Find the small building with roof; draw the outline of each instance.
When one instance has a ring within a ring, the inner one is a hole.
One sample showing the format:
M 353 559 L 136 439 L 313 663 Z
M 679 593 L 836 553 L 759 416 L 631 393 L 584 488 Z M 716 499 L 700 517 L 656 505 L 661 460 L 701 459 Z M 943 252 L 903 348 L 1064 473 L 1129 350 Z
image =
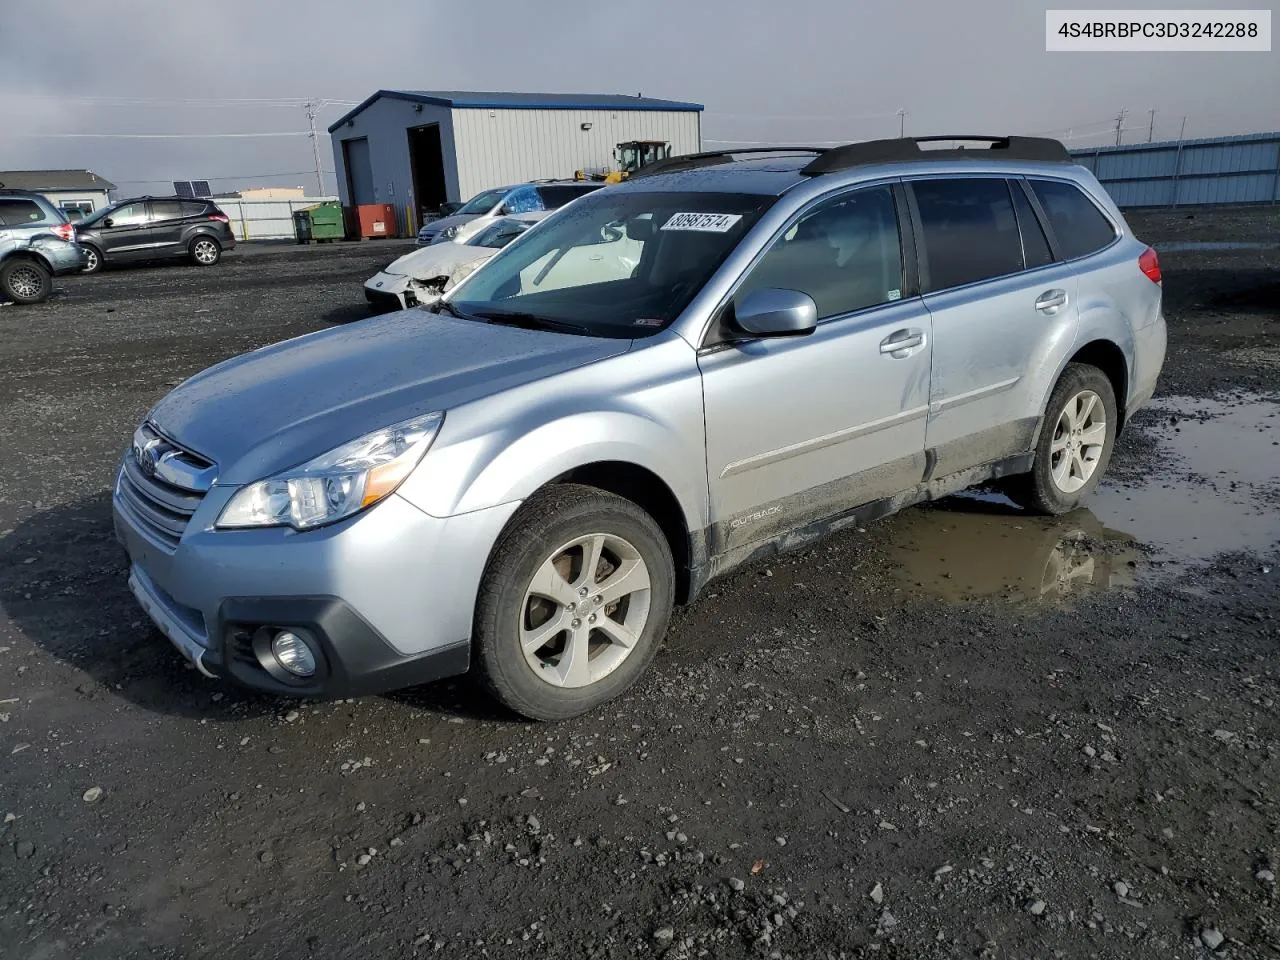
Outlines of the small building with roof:
M 110 204 L 109 191 L 114 190 L 116 185 L 89 170 L 26 170 L 0 171 L 0 188 L 28 190 L 43 195 L 74 221 Z
M 672 155 L 699 151 L 701 104 L 636 96 L 592 94 L 495 93 L 448 91 L 379 90 L 330 126 L 339 194 L 344 205 L 387 204 L 395 206 L 401 232 L 411 231 L 444 201 L 464 201 L 487 189 L 533 180 L 570 179 L 579 171 L 601 173 L 617 168 L 617 144 L 629 141 L 654 141 L 669 144 Z

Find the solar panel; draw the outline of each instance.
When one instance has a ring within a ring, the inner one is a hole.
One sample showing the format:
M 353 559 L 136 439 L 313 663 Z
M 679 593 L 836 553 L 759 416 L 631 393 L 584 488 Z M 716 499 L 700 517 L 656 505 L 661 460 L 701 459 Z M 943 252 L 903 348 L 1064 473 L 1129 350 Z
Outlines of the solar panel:
M 203 180 L 198 180 L 190 182 L 195 197 L 202 198 L 209 198 L 212 194 L 209 181 Z
M 189 181 L 174 181 L 173 185 L 176 196 L 186 198 L 194 198 L 196 195 L 193 190 L 193 184 Z

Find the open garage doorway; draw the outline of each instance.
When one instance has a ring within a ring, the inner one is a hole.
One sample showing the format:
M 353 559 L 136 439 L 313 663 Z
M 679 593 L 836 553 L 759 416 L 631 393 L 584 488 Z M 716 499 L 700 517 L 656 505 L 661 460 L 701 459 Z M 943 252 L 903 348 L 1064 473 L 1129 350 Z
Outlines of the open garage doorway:
M 428 216 L 433 216 L 447 199 L 444 164 L 439 123 L 433 123 L 407 129 L 415 205 L 416 226 L 420 226 Z

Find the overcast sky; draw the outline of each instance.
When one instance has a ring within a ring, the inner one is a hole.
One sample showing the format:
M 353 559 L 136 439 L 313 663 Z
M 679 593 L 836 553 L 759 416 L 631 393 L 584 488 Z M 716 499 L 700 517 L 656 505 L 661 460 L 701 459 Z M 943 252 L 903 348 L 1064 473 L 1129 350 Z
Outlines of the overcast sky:
M 706 147 L 725 141 L 811 143 L 897 135 L 897 110 L 905 109 L 907 133 L 1051 132 L 1078 146 L 1114 141 L 1114 116 L 1126 108 L 1125 141 L 1147 140 L 1148 110 L 1155 109 L 1155 139 L 1176 139 L 1185 114 L 1187 137 L 1280 130 L 1280 53 L 1045 53 L 1044 6 L 1022 0 L 926 0 L 885 3 L 832 0 L 655 0 L 627 3 L 550 0 L 220 0 L 211 4 L 158 0 L 43 0 L 39 5 L 0 0 L 0 168 L 89 168 L 119 184 L 125 194 L 157 189 L 172 179 L 217 178 L 216 190 L 262 184 L 314 185 L 311 145 L 305 136 L 150 139 L 69 137 L 65 134 L 297 133 L 307 129 L 302 98 L 359 101 L 378 88 L 632 93 L 703 102 Z M 322 166 L 334 167 L 326 127 L 349 107 L 333 102 L 320 112 Z M 1194 7 L 1230 9 L 1250 3 L 1194 0 Z M 1092 0 L 1093 9 L 1136 6 Z

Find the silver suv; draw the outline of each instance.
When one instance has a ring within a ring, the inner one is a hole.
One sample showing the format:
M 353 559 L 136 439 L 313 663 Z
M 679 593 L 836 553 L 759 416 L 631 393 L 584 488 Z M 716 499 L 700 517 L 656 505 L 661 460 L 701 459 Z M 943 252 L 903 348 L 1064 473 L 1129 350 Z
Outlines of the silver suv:
M 388 690 L 474 669 L 500 701 L 529 718 L 577 715 L 626 690 L 650 663 L 673 609 L 730 569 L 913 504 L 994 479 L 1032 511 L 1068 512 L 1097 487 L 1121 425 L 1152 395 L 1165 352 L 1159 265 L 1094 179 L 1054 141 L 1004 137 L 984 149 L 922 149 L 911 139 L 757 157 L 717 154 L 672 158 L 624 184 L 582 197 L 526 232 L 436 304 L 310 335 L 226 361 L 188 380 L 159 402 L 136 432 L 115 486 L 115 524 L 132 560 L 130 587 L 156 623 L 200 670 L 274 693 L 337 696 Z

